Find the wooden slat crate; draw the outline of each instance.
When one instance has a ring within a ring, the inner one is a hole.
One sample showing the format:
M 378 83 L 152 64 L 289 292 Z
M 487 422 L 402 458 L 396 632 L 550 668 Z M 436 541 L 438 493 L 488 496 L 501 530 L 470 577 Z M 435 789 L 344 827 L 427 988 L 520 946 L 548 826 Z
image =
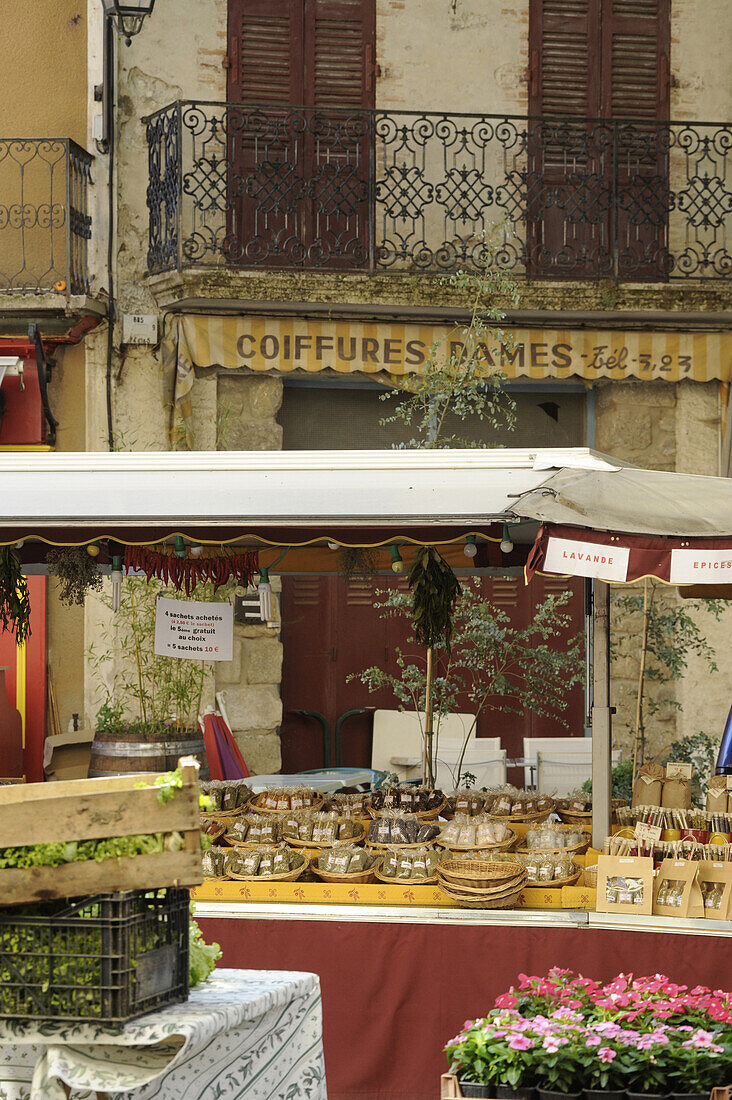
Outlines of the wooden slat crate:
M 150 773 L 115 777 L 0 787 L 0 848 L 176 831 L 183 834 L 185 845 L 181 851 L 97 861 L 92 860 L 46 867 L 0 869 L 0 905 L 12 905 L 100 893 L 172 886 L 193 886 L 203 882 L 198 799 L 198 763 L 191 757 L 181 760 L 183 785 L 165 804 L 158 801 L 159 789 L 151 786 L 156 776 Z M 143 788 L 135 785 L 143 782 L 149 785 Z

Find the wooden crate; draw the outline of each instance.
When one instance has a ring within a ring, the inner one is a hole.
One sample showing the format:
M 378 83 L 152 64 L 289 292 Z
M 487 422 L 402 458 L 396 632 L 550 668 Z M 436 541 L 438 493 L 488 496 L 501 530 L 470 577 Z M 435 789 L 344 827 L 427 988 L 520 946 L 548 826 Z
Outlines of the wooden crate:
M 0 905 L 24 904 L 52 899 L 167 886 L 193 886 L 203 882 L 198 799 L 198 763 L 190 757 L 181 761 L 183 785 L 165 804 L 158 801 L 159 789 L 151 786 L 156 776 L 150 773 L 115 777 L 19 785 L 0 788 L 0 848 L 173 831 L 183 833 L 185 845 L 180 851 L 96 861 L 92 860 L 46 867 L 0 869 Z

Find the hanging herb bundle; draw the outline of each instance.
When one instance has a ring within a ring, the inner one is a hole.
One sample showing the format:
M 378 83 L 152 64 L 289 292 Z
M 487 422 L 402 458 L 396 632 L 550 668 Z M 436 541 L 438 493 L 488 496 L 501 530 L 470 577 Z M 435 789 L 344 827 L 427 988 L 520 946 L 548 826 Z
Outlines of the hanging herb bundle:
M 378 555 L 375 549 L 367 547 L 353 547 L 345 546 L 340 548 L 338 552 L 339 568 L 343 576 L 349 580 L 354 576 L 371 577 L 376 573 L 378 565 Z
M 85 546 L 70 546 L 66 547 L 54 547 L 47 552 L 48 570 L 58 577 L 60 584 L 59 599 L 67 605 L 83 605 L 87 592 L 101 590 L 102 578 L 98 571 L 95 560 L 88 554 Z
M 457 599 L 462 589 L 452 569 L 433 546 L 419 547 L 408 575 L 408 581 L 412 594 L 412 617 L 416 640 L 428 649 L 441 645 L 449 652 L 452 632 L 452 619 Z
M 27 581 L 21 570 L 20 556 L 16 548 L 0 546 L 0 621 L 3 631 L 14 632 L 18 646 L 24 644 L 30 635 L 30 604 Z

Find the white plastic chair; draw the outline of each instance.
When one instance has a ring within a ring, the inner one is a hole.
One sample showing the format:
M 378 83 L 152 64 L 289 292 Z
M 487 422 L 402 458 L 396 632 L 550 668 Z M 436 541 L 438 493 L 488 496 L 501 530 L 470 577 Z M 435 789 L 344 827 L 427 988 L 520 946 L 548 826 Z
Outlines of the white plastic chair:
M 492 748 L 484 749 L 482 738 L 479 745 L 466 749 L 461 768 L 461 773 L 470 772 L 475 776 L 474 788 L 502 786 L 506 783 L 506 750 L 501 750 L 497 753 Z M 439 789 L 449 791 L 458 788 L 457 770 L 460 757 L 460 749 L 440 749 L 438 749 L 436 782 Z
M 523 737 L 523 756 L 527 763 L 524 768 L 524 782 L 526 787 L 537 785 L 536 767 L 537 763 L 537 754 L 541 752 L 555 760 L 564 759 L 568 754 L 570 758 L 580 756 L 591 755 L 591 742 L 590 738 L 570 737 Z
M 588 738 L 590 749 L 588 753 L 573 755 L 565 754 L 555 760 L 547 753 L 537 752 L 537 789 L 542 793 L 564 797 L 581 787 L 586 780 L 591 778 L 592 771 L 591 742 Z M 613 767 L 620 761 L 621 750 L 614 750 L 612 756 Z

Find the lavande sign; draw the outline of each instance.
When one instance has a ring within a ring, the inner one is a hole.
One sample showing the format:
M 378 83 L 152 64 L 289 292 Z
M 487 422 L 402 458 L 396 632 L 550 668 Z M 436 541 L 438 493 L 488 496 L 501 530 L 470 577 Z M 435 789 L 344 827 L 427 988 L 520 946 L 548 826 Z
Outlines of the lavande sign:
M 608 581 L 626 581 L 630 549 L 612 545 L 608 546 L 589 542 L 550 537 L 548 541 L 545 559 L 541 567 L 542 571 L 561 574 L 588 577 Z
M 206 603 L 195 601 L 185 601 L 161 597 L 157 600 L 154 648 L 156 655 L 184 659 L 222 661 L 233 660 L 233 606 L 227 602 Z

